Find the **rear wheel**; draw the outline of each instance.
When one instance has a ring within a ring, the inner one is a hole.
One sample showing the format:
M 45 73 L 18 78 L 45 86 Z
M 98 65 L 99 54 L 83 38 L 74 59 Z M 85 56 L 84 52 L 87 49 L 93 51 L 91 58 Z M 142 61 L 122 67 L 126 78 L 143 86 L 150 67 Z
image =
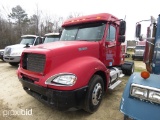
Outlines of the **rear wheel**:
M 88 90 L 86 95 L 85 102 L 84 110 L 90 113 L 91 113 L 95 112 L 98 108 L 102 100 L 103 95 L 104 91 L 104 85 L 102 77 L 101 77 L 98 75 L 94 75 L 91 79 L 90 81 Z
M 134 120 L 128 117 L 129 116 L 124 115 L 124 120 Z
M 131 67 L 127 72 L 128 75 L 131 75 L 134 71 L 134 64 L 132 64 Z
M 10 62 L 8 63 L 12 66 L 18 66 L 19 62 Z

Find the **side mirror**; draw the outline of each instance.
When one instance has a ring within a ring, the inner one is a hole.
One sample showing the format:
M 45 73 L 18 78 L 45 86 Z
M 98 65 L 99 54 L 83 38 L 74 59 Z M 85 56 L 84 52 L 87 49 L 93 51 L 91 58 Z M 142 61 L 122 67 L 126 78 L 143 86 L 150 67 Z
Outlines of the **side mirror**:
M 125 36 L 121 36 L 123 35 L 119 36 L 119 39 L 118 40 L 120 43 L 125 42 Z
M 140 38 L 141 30 L 141 24 L 137 24 L 139 25 L 136 25 L 136 37 L 139 38 Z
M 120 21 L 120 24 L 119 35 L 125 35 L 126 27 L 126 22 L 124 21 Z
M 26 43 L 25 49 L 26 48 L 30 47 L 29 44 L 30 43 Z
M 143 41 L 145 38 L 142 33 L 139 37 L 139 41 Z

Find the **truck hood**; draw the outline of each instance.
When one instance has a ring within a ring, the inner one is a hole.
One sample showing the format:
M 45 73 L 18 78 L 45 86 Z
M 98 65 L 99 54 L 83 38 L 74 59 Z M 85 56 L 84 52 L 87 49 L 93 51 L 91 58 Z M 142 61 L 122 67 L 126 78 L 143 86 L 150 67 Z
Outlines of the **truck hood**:
M 83 53 L 88 52 L 92 53 L 96 51 L 97 51 L 98 54 L 99 50 L 99 42 L 89 41 L 55 41 L 57 42 L 48 43 L 35 46 L 25 50 L 26 52 L 29 51 L 33 52 L 34 51 L 50 51 L 50 55 L 53 56 L 68 54 L 78 54 L 78 52 L 82 52 L 83 50 Z
M 4 52 L 4 49 L 0 49 L 0 52 Z
M 4 52 L 4 56 L 5 55 L 9 56 L 7 55 L 14 56 L 21 56 L 21 52 L 22 53 L 25 48 L 26 50 L 25 46 L 27 45 L 21 44 L 14 44 L 16 45 L 11 45 L 6 47 Z
M 160 89 L 160 84 L 159 75 L 154 74 L 150 74 L 150 77 L 146 79 L 146 80 L 142 78 L 140 73 L 136 72 L 134 73 L 133 73 L 131 77 L 129 79 L 129 84 L 135 83 L 135 84 L 147 86 L 156 88 Z
M 18 49 L 23 48 L 27 45 L 23 44 L 17 44 L 8 46 L 7 47 L 14 49 Z M 29 45 L 30 47 L 34 45 Z

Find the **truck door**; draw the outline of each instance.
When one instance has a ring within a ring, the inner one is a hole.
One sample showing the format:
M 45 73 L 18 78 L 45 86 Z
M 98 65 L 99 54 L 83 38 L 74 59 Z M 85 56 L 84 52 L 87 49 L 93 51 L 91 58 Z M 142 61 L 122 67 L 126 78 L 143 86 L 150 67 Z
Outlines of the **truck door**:
M 108 27 L 107 32 L 107 34 L 105 42 L 106 53 L 105 54 L 106 58 L 105 56 L 105 62 L 106 66 L 113 66 L 115 63 L 114 59 L 115 61 L 116 51 L 116 26 L 110 24 Z

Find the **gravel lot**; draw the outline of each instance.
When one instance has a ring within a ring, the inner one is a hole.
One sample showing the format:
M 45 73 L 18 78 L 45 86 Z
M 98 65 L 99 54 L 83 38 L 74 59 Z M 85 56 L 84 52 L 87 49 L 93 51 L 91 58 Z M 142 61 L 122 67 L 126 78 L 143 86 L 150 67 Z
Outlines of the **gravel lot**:
M 124 77 L 121 79 L 122 83 L 112 91 L 108 91 L 104 96 L 103 100 L 100 107 L 99 107 L 98 111 L 92 114 L 89 114 L 82 110 L 73 111 L 65 112 L 61 112 L 51 108 L 41 103 L 37 100 L 26 93 L 22 88 L 21 84 L 18 79 L 16 73 L 17 67 L 13 67 L 11 66 L 7 63 L 3 62 L 0 60 L 0 120 L 123 120 L 123 115 L 119 110 L 119 105 L 122 93 L 126 83 L 128 77 Z M 135 61 L 135 67 L 139 66 L 140 69 L 144 69 L 144 63 L 141 62 L 143 61 Z

